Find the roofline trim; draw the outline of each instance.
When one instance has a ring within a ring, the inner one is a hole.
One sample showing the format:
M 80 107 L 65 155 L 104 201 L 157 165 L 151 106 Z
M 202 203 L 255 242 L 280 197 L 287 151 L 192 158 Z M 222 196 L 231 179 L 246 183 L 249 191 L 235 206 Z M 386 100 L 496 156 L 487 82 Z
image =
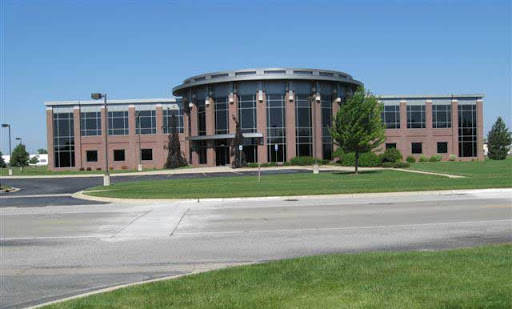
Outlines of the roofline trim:
M 108 100 L 107 103 L 108 105 L 115 104 L 135 104 L 139 103 L 141 104 L 172 103 L 176 103 L 177 98 L 153 98 L 151 99 L 135 99 L 113 100 Z M 74 105 L 103 105 L 103 100 L 91 100 L 83 101 L 77 100 L 75 101 L 52 101 L 44 102 L 45 106 L 53 106 Z

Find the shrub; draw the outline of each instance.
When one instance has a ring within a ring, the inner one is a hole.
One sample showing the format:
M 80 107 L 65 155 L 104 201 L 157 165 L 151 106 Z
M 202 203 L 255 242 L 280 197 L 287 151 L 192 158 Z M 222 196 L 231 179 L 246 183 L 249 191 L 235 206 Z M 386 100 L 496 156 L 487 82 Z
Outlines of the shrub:
M 442 155 L 437 154 L 437 155 L 432 156 L 429 160 L 431 162 L 440 162 L 442 159 Z
M 283 164 L 281 165 L 285 166 L 289 166 L 293 165 L 289 162 L 283 162 Z
M 414 163 L 416 162 L 416 158 L 413 156 L 407 156 L 406 161 L 409 163 Z
M 401 153 L 398 149 L 394 148 L 389 148 L 391 149 L 386 149 L 384 153 L 380 155 L 381 160 L 383 163 L 388 162 L 393 162 L 391 163 L 403 161 L 402 160 L 403 158 Z
M 410 163 L 406 162 L 384 162 L 383 164 L 382 162 L 382 167 L 391 168 L 406 168 L 410 167 Z
M 429 158 L 428 157 L 424 155 L 420 155 L 418 162 L 428 162 L 429 160 Z
M 294 165 L 304 166 L 309 165 L 313 165 L 315 161 L 316 160 L 312 157 L 308 156 L 298 156 L 300 157 L 295 157 L 291 159 L 291 164 Z
M 82 167 L 78 169 L 80 170 L 78 171 L 84 171 L 84 168 Z
M 257 168 L 258 167 L 258 163 L 248 163 L 248 167 L 253 168 Z
M 126 166 L 122 166 L 121 169 L 126 170 L 129 168 Z
M 87 167 L 86 169 L 87 171 L 91 171 L 92 170 L 91 167 Z
M 96 169 L 97 171 L 101 171 L 103 169 L 101 167 L 97 167 Z
M 327 159 L 323 159 L 321 163 L 323 165 L 329 164 L 330 162 L 331 161 Z
M 367 152 L 369 153 L 364 153 L 360 154 L 359 159 L 359 166 L 362 167 L 376 167 L 381 165 L 381 161 L 379 156 L 376 154 L 372 152 Z M 355 153 L 346 153 L 342 155 L 341 160 L 341 164 L 344 166 L 354 166 L 355 164 Z
M 451 161 L 455 161 L 457 157 L 455 156 L 457 155 L 452 154 L 449 156 L 449 160 Z
M 261 167 L 274 167 L 278 166 L 277 162 L 270 162 L 268 163 L 263 163 L 262 162 Z

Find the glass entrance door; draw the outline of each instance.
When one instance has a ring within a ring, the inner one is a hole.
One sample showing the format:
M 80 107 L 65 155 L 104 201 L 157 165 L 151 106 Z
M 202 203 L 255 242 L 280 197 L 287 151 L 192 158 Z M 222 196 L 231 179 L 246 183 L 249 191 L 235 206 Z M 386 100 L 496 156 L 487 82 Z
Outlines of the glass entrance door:
M 222 166 L 229 165 L 230 161 L 229 146 L 228 140 L 217 140 L 215 144 L 216 158 L 216 166 Z

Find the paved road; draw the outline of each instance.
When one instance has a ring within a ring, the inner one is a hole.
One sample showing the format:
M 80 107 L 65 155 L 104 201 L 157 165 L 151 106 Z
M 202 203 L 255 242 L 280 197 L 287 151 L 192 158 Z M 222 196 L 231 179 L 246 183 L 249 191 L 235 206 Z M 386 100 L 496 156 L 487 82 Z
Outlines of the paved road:
M 118 204 L 33 207 L 5 207 L 0 209 L 2 261 L 0 303 L 3 308 L 16 308 L 119 284 L 231 265 L 326 253 L 378 250 L 425 250 L 451 248 L 512 241 L 512 190 L 497 190 L 436 194 L 394 194 L 370 195 L 342 198 L 315 197 L 296 199 L 270 199 L 209 202 Z
M 27 178 L 23 179 L 8 179 L 2 180 L 5 184 L 22 189 L 20 191 L 12 193 L 0 195 L 0 207 L 22 207 L 53 206 L 91 204 L 103 204 L 95 202 L 86 202 L 72 198 L 71 194 L 93 186 L 101 185 L 103 180 L 101 175 L 91 175 L 91 177 L 85 177 L 75 178 L 69 177 L 57 178 L 31 179 Z M 257 175 L 257 171 L 228 172 L 190 173 L 167 175 L 156 175 L 134 176 L 119 175 L 111 177 L 113 183 L 120 182 L 150 180 L 169 179 L 203 178 L 214 177 L 235 177 L 253 175 Z M 263 170 L 262 174 L 304 173 L 311 171 L 297 169 L 285 169 L 281 170 Z M 61 196 L 66 194 L 69 196 Z

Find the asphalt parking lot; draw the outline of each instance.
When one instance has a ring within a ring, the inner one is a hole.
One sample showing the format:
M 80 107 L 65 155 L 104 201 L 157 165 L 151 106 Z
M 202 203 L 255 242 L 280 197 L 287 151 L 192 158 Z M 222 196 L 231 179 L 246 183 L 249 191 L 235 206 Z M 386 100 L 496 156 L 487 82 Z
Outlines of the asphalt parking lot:
M 103 183 L 102 175 L 92 175 L 89 177 L 79 177 L 39 178 L 7 179 L 2 181 L 7 185 L 21 189 L 20 191 L 0 195 L 0 207 L 32 207 L 82 205 L 91 204 L 103 204 L 98 202 L 80 200 L 72 198 L 71 194 Z M 175 174 L 171 175 L 150 175 L 138 176 L 112 175 L 112 183 L 121 182 L 153 180 L 198 178 L 219 177 L 228 177 L 253 176 L 257 176 L 257 171 L 242 171 L 240 172 L 236 171 L 230 172 L 192 173 Z M 305 173 L 310 171 L 299 169 L 284 169 L 282 170 L 263 170 L 262 175 L 276 174 Z

